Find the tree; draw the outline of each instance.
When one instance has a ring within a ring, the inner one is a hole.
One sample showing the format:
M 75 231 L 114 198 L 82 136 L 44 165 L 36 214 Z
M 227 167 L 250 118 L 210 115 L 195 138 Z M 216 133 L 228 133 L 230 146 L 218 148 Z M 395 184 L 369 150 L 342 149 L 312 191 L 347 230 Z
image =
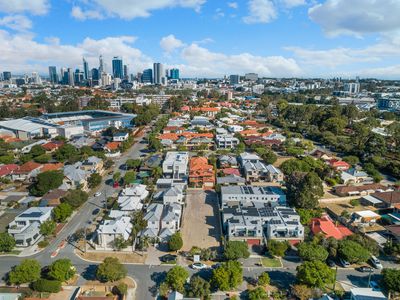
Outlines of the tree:
M 30 283 L 35 281 L 39 279 L 40 277 L 41 270 L 41 266 L 37 260 L 31 259 L 25 259 L 20 263 L 21 264 L 16 266 L 10 271 L 8 275 L 8 279 L 9 283 L 15 285 L 19 285 L 25 283 Z
M 388 269 L 386 268 L 382 270 L 382 280 L 384 285 L 388 291 L 393 292 L 400 292 L 400 270 L 398 269 Z
M 246 242 L 238 241 L 228 241 L 225 246 L 224 251 L 224 255 L 227 260 L 236 260 L 240 258 L 248 258 L 250 255 L 248 248 L 248 246 Z
M 268 294 L 266 292 L 263 288 L 259 287 L 258 287 L 254 289 L 249 291 L 248 294 L 248 299 L 251 300 L 268 300 L 269 298 Z
M 297 267 L 297 278 L 300 283 L 312 287 L 316 287 L 323 288 L 326 284 L 333 283 L 335 271 L 330 268 L 324 263 L 320 261 L 307 261 Z
M 59 282 L 64 282 L 69 280 L 70 279 L 75 275 L 76 271 L 75 267 L 72 264 L 70 259 L 60 259 L 55 261 L 49 266 L 49 270 L 48 275 L 51 279 L 61 281 Z
M 120 283 L 116 286 L 115 287 L 115 293 L 122 296 L 127 294 L 128 288 L 127 284 L 125 283 Z
M 31 193 L 36 196 L 42 196 L 51 190 L 57 188 L 62 184 L 64 177 L 62 171 L 54 170 L 56 171 L 49 171 L 43 172 L 38 175 L 36 179 L 36 183 L 32 186 Z
M 298 285 L 294 285 L 292 289 L 293 294 L 301 300 L 307 300 L 311 298 L 312 298 L 312 291 L 309 287 L 305 285 L 297 284 Z
M 56 293 L 60 292 L 61 290 L 61 282 L 57 280 L 38 279 L 38 280 L 32 283 L 32 289 L 39 292 Z
M 358 157 L 356 156 L 345 156 L 341 159 L 349 164 L 353 166 L 358 164 L 360 161 Z
M 129 184 L 135 181 L 136 177 L 136 172 L 134 171 L 127 171 L 125 174 L 124 178 L 124 182 L 125 184 Z
M 129 159 L 126 161 L 126 165 L 128 169 L 135 169 L 139 168 L 141 164 L 141 160 L 137 159 Z
M 183 245 L 183 241 L 180 232 L 175 232 L 170 238 L 168 242 L 168 246 L 170 251 L 177 251 L 181 249 Z
M 196 297 L 202 299 L 206 299 L 210 294 L 210 283 L 199 276 L 193 276 L 190 281 L 188 292 L 189 296 L 192 297 Z
M 370 255 L 369 251 L 362 246 L 358 243 L 354 241 L 346 239 L 339 242 L 338 252 L 339 256 L 350 263 L 358 263 L 365 262 L 369 259 Z
M 267 272 L 263 272 L 263 274 L 262 272 L 258 278 L 258 285 L 262 286 L 266 286 L 270 284 L 270 278 L 268 273 Z
M 283 241 L 269 240 L 267 245 L 268 253 L 274 256 L 282 257 L 284 256 L 286 251 L 288 250 L 289 246 L 287 241 Z
M 78 152 L 78 151 L 73 145 L 69 144 L 65 144 L 63 145 L 55 151 L 54 155 L 55 159 L 61 162 L 63 162 L 67 160 L 71 161 L 76 159 L 79 153 Z
M 0 252 L 11 252 L 15 246 L 15 238 L 6 232 L 2 232 L 4 233 L 0 233 Z
M 171 289 L 182 293 L 184 290 L 184 285 L 186 281 L 189 276 L 189 274 L 186 270 L 186 269 L 180 266 L 174 266 L 173 268 L 168 271 L 166 278 L 166 282 Z
M 38 163 L 43 163 L 41 164 L 49 162 L 51 160 L 51 156 L 48 154 L 45 154 L 38 156 L 34 158 L 34 161 Z
M 318 202 L 319 198 L 323 196 L 324 193 L 321 179 L 319 178 L 317 174 L 313 172 L 307 173 L 300 173 L 296 172 L 290 175 L 286 183 L 287 191 L 287 195 L 289 202 L 293 205 L 298 208 L 313 209 L 318 207 Z
M 222 263 L 219 267 L 214 270 L 212 274 L 212 282 L 215 287 L 223 291 L 227 291 L 236 288 L 243 280 L 243 271 L 240 262 L 236 261 L 227 261 L 229 262 Z
M 45 236 L 50 236 L 54 234 L 57 226 L 56 222 L 55 222 L 52 220 L 48 220 L 40 224 L 40 233 Z
M 304 260 L 309 261 L 317 260 L 321 261 L 325 261 L 326 260 L 328 256 L 328 252 L 323 246 L 310 242 L 309 243 L 303 242 L 298 247 L 299 252 L 299 256 Z
M 112 244 L 114 249 L 117 251 L 119 251 L 127 247 L 128 244 L 127 243 L 124 239 L 123 237 L 116 237 L 113 242 Z
M 99 281 L 104 282 L 113 282 L 122 279 L 127 275 L 127 271 L 124 265 L 123 265 L 119 262 L 118 258 L 112 257 L 106 257 L 100 265 L 98 265 L 96 272 L 96 277 Z
M 42 155 L 46 153 L 46 152 L 42 146 L 40 145 L 34 145 L 31 149 L 29 153 L 33 157 L 41 156 Z
M 89 188 L 93 188 L 96 187 L 101 184 L 102 178 L 102 176 L 96 173 L 92 173 L 94 174 L 91 174 L 88 180 L 88 184 Z
M 121 177 L 121 173 L 117 171 L 117 173 L 116 171 L 113 175 L 113 180 L 115 181 L 119 181 Z
M 70 190 L 67 195 L 63 198 L 62 197 L 62 202 L 65 203 L 69 204 L 73 209 L 79 208 L 80 206 L 88 200 L 88 194 L 85 192 L 79 189 L 75 189 L 77 190 Z
M 52 212 L 54 220 L 57 222 L 61 223 L 65 222 L 68 217 L 72 215 L 73 209 L 70 204 L 66 203 L 61 203 L 61 204 L 54 208 Z
M 158 167 L 153 168 L 151 171 L 152 178 L 153 176 L 156 180 L 157 179 L 162 176 L 163 170 L 162 172 L 162 168 L 158 166 Z

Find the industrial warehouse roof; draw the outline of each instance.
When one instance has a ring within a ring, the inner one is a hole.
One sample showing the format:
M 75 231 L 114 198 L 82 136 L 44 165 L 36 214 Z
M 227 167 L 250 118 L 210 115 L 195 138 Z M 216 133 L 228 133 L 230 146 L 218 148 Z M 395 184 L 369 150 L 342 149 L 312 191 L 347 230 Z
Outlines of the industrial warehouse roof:
M 6 121 L 1 121 L 0 123 L 0 127 L 9 129 L 30 132 L 34 132 L 43 128 L 47 128 L 49 129 L 54 128 L 54 125 L 48 123 L 41 120 L 36 119 L 32 118 L 33 119 L 27 118 L 23 118 L 19 119 L 15 119 Z

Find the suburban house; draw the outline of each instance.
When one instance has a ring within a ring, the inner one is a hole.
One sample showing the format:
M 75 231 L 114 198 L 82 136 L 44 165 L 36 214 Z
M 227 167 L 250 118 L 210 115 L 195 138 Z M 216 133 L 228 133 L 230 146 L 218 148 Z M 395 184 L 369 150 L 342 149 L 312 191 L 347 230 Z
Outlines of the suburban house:
M 37 163 L 33 161 L 30 161 L 23 164 L 16 169 L 12 171 L 11 178 L 11 180 L 16 181 L 23 181 L 30 180 L 38 174 L 40 173 L 43 166 L 42 164 Z
M 11 175 L 13 171 L 17 170 L 19 166 L 16 164 L 8 164 L 0 166 L 0 178 L 2 177 L 6 177 Z
M 284 178 L 284 175 L 282 171 L 278 168 L 272 165 L 267 165 L 267 181 L 272 182 L 283 182 Z
M 367 300 L 365 299 L 372 300 L 387 300 L 388 298 L 380 291 L 375 290 L 372 288 L 353 288 L 351 289 L 350 290 L 350 300 Z
M 240 154 L 239 159 L 244 175 L 247 181 L 250 182 L 267 181 L 268 171 L 267 166 L 263 163 L 261 159 L 258 155 L 245 152 Z
M 245 185 L 246 181 L 243 177 L 233 174 L 234 175 L 230 175 L 223 177 L 217 177 L 216 181 L 218 185 L 226 186 L 235 185 Z
M 143 201 L 148 197 L 149 193 L 150 192 L 146 190 L 146 185 L 136 184 L 137 185 L 123 189 L 120 194 L 117 200 L 118 203 L 121 211 L 137 211 L 142 209 L 143 207 Z
M 127 132 L 118 132 L 113 135 L 113 141 L 116 142 L 122 142 L 128 139 L 129 137 L 129 133 Z
M 95 156 L 90 156 L 85 160 L 81 162 L 77 163 L 80 164 L 80 168 L 91 173 L 97 173 L 101 175 L 103 172 L 103 161 L 102 159 Z
M 167 241 L 172 234 L 173 234 L 180 229 L 180 221 L 182 213 L 182 207 L 180 204 L 176 203 L 172 203 L 170 204 L 164 205 L 163 212 L 161 219 L 160 227 L 161 229 L 159 234 L 159 238 L 163 241 Z
M 67 191 L 62 189 L 55 189 L 46 193 L 42 198 L 39 205 L 41 207 L 49 206 L 51 207 L 55 207 L 61 204 L 61 198 L 63 198 L 67 193 Z
M 106 157 L 117 157 L 121 155 L 120 148 L 121 142 L 116 142 L 112 141 L 114 142 L 109 142 L 105 144 L 103 148 L 106 153 Z
M 146 211 L 144 218 L 147 222 L 147 228 L 142 231 L 140 235 L 143 236 L 147 236 L 151 238 L 157 238 L 159 233 L 161 224 L 160 223 L 163 212 L 163 204 L 155 203 L 151 203 L 153 204 L 150 204 Z
M 334 187 L 334 190 L 336 194 L 343 197 L 348 196 L 363 196 L 373 194 L 378 192 L 391 191 L 393 190 L 389 187 L 384 186 L 380 184 L 372 183 L 374 184 L 367 184 L 359 186 L 338 186 Z
M 352 213 L 350 218 L 351 220 L 351 225 L 358 228 L 360 230 L 365 229 L 365 228 L 374 226 L 381 217 L 380 215 L 376 213 L 371 210 L 364 210 L 362 211 L 357 211 Z
M 188 171 L 189 153 L 187 152 L 167 152 L 165 159 L 162 165 L 163 173 L 167 178 L 178 179 L 182 179 L 186 180 L 187 179 Z
M 88 188 L 87 180 L 90 175 L 90 173 L 81 168 L 81 165 L 79 161 L 78 163 L 77 163 L 73 165 L 66 165 L 64 168 L 64 175 L 63 188 L 70 189 L 75 189 L 79 187 L 81 189 L 87 192 Z
M 205 157 L 191 157 L 189 165 L 189 183 L 196 187 L 211 188 L 215 185 L 215 175 L 214 170 L 212 165 L 208 164 L 208 159 Z
M 331 159 L 326 161 L 326 163 L 334 169 L 337 170 L 345 171 L 350 169 L 351 167 L 351 165 L 344 161 L 336 159 Z
M 359 183 L 368 182 L 368 183 L 373 182 L 373 179 L 365 172 L 361 170 L 355 169 L 357 168 L 353 168 L 342 172 L 340 176 L 343 182 L 343 184 L 355 184 Z
M 265 186 L 252 186 L 247 185 L 243 186 L 221 186 L 221 202 L 222 208 L 226 206 L 228 207 L 238 205 L 239 203 L 243 203 L 250 202 L 262 206 L 266 205 L 271 207 L 278 206 L 286 205 L 286 197 L 285 193 L 281 189 L 277 187 Z
M 127 216 L 122 216 L 118 218 L 113 220 L 105 220 L 98 228 L 96 232 L 97 234 L 97 239 L 98 245 L 96 245 L 96 249 L 114 249 L 113 244 L 116 238 L 121 238 L 125 241 L 129 240 L 133 226 L 131 222 L 131 218 Z
M 348 236 L 354 233 L 346 227 L 340 224 L 335 224 L 330 217 L 326 214 L 318 218 L 313 218 L 311 222 L 311 230 L 314 235 L 323 234 L 325 238 L 333 238 L 337 240 L 340 240 L 347 236 Z
M 237 160 L 235 156 L 226 155 L 222 155 L 218 157 L 218 161 L 220 169 L 221 168 L 226 168 L 237 167 L 238 165 L 238 164 Z
M 217 134 L 215 138 L 215 140 L 217 148 L 222 149 L 233 149 L 238 146 L 240 142 L 238 138 L 235 137 L 231 134 Z
M 184 199 L 183 189 L 179 186 L 173 186 L 167 189 L 168 190 L 161 191 L 162 195 L 163 203 L 166 204 L 178 203 L 182 203 Z
M 31 207 L 26 210 L 22 213 L 17 216 L 9 225 L 8 229 L 8 233 L 12 235 L 15 239 L 17 247 L 27 247 L 33 245 L 38 241 L 41 236 L 40 231 L 40 225 L 51 218 L 52 207 Z
M 400 203 L 400 190 L 392 191 L 391 189 L 390 191 L 373 193 L 363 197 L 361 200 L 361 203 L 373 206 L 377 208 L 397 208 L 397 207 Z

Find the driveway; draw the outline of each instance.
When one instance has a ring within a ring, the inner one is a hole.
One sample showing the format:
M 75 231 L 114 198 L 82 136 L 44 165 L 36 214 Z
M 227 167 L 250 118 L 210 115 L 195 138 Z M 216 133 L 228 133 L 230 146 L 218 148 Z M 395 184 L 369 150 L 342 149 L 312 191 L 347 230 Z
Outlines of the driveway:
M 216 194 L 214 191 L 192 190 L 187 190 L 186 205 L 182 222 L 182 229 L 181 229 L 183 241 L 183 250 L 188 251 L 194 246 L 197 246 L 203 248 L 214 248 L 216 251 L 220 245 L 220 237 L 221 237 L 218 206 L 218 199 Z

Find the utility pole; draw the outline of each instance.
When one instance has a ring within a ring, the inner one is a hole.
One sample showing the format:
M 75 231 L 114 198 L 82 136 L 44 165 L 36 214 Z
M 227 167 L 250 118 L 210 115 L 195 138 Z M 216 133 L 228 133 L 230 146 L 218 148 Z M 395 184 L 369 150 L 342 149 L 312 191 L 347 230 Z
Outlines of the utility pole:
M 370 284 L 372 273 L 373 272 L 372 269 L 370 269 L 368 279 L 368 286 L 367 286 L 369 289 L 370 285 Z
M 333 291 L 334 293 L 336 285 L 337 274 L 338 268 L 336 265 L 334 276 Z

